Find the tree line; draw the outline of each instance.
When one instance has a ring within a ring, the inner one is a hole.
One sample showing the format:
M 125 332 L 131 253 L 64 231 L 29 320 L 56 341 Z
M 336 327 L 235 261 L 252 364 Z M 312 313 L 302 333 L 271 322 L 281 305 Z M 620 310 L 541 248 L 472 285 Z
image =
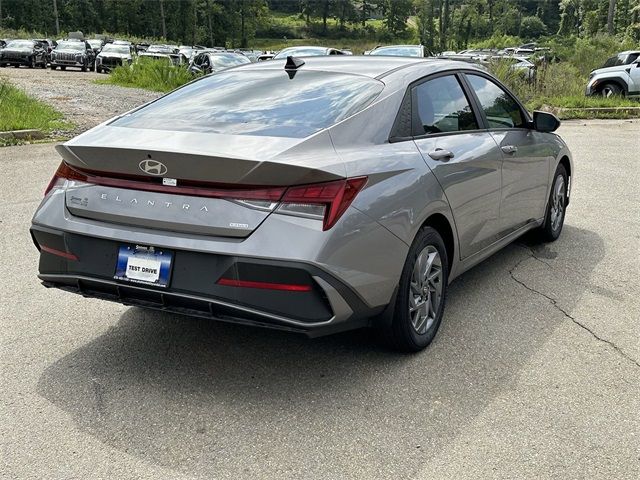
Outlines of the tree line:
M 527 41 L 550 35 L 587 37 L 602 32 L 640 41 L 640 0 L 0 0 L 0 28 L 41 32 L 52 37 L 76 29 L 93 33 L 110 32 L 140 38 L 162 38 L 186 44 L 225 45 L 235 47 L 250 46 L 254 38 L 323 38 L 363 38 L 376 41 L 419 41 L 432 51 L 464 48 L 470 44 L 499 36 L 513 36 Z M 302 27 L 289 25 L 285 18 L 301 19 Z

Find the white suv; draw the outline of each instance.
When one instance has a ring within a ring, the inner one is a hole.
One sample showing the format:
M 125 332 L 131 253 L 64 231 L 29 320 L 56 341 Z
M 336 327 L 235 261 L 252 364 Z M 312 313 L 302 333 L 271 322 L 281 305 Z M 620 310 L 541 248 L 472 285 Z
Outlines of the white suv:
M 607 97 L 614 95 L 633 96 L 640 96 L 640 50 L 622 52 L 615 56 L 608 59 L 602 68 L 591 71 L 585 93 L 587 96 L 594 95 L 601 95 Z

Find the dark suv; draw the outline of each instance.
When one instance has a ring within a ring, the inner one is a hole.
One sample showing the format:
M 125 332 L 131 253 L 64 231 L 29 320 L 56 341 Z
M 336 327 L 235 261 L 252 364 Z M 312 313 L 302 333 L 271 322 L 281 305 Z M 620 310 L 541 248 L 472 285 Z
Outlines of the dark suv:
M 50 58 L 50 68 L 54 70 L 58 67 L 65 71 L 67 67 L 79 68 L 84 72 L 89 69 L 93 70 L 95 67 L 95 54 L 91 46 L 88 42 L 80 40 L 71 39 L 58 42 L 57 47 L 51 51 Z
M 47 54 L 46 50 L 41 43 L 31 40 L 12 40 L 7 43 L 6 47 L 0 50 L 0 67 L 4 67 L 10 65 L 17 67 L 24 65 L 30 68 L 34 68 L 38 66 L 46 68 Z

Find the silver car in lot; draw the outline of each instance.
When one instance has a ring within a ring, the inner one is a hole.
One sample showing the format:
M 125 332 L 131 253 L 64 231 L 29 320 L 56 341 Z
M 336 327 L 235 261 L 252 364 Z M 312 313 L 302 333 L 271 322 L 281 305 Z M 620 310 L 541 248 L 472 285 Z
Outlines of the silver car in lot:
M 246 65 L 203 77 L 165 96 L 107 122 L 56 148 L 63 159 L 33 217 L 31 234 L 40 253 L 39 276 L 44 285 L 117 302 L 227 321 L 319 335 L 365 326 L 381 328 L 400 350 L 417 351 L 430 344 L 442 320 L 448 284 L 455 278 L 529 230 L 535 230 L 542 241 L 556 240 L 561 233 L 573 172 L 571 154 L 562 139 L 553 132 L 560 124 L 553 115 L 535 111 L 532 118 L 518 100 L 492 76 L 468 63 L 433 59 L 346 56 L 297 58 Z

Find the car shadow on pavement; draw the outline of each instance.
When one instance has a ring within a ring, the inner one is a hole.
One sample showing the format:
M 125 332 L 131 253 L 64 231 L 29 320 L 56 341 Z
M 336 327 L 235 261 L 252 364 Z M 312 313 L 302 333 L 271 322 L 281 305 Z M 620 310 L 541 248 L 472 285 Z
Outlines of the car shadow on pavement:
M 39 380 L 38 393 L 70 415 L 81 431 L 122 452 L 182 473 L 212 475 L 234 472 L 239 476 L 340 477 L 357 462 L 363 477 L 411 476 L 424 465 L 425 455 L 435 456 L 500 394 L 514 384 L 532 356 L 566 318 L 545 298 L 527 287 L 543 283 L 550 291 L 562 291 L 562 309 L 571 312 L 587 288 L 590 273 L 604 256 L 604 243 L 596 233 L 567 226 L 560 241 L 540 247 L 525 237 L 459 278 L 451 287 L 444 323 L 432 346 L 419 355 L 399 355 L 380 345 L 366 329 L 312 340 L 297 335 L 218 323 L 206 320 L 129 308 L 112 329 L 47 367 Z M 83 321 L 100 322 L 102 318 L 87 318 Z

